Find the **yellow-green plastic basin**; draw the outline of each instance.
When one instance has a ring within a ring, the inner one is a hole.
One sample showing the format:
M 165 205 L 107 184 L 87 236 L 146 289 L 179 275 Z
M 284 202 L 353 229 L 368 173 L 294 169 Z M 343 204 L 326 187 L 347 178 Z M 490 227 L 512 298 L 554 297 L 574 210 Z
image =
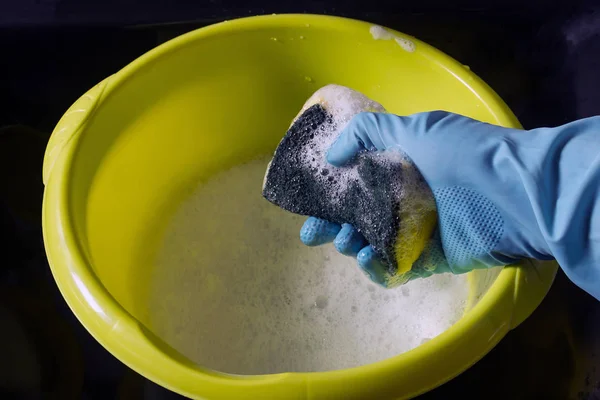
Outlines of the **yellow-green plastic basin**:
M 376 363 L 352 369 L 314 373 L 287 373 L 257 376 L 234 376 L 211 371 L 187 360 L 155 336 L 148 321 L 148 290 L 152 277 L 154 255 L 169 216 L 190 190 L 217 172 L 273 151 L 304 101 L 320 86 L 332 83 L 349 86 L 382 103 L 390 112 L 405 114 L 442 108 L 502 126 L 519 127 L 518 121 L 499 97 L 466 67 L 417 39 L 395 32 L 398 39 L 374 40 L 368 23 L 332 17 L 304 15 L 279 15 L 247 18 L 214 25 L 186 34 L 154 49 L 84 94 L 65 114 L 51 136 L 44 162 L 43 232 L 48 259 L 61 292 L 78 319 L 101 344 L 124 363 L 146 377 L 181 394 L 198 399 L 370 399 L 407 398 L 431 389 L 461 373 L 488 352 L 507 332 L 528 316 L 544 297 L 556 272 L 556 265 L 506 267 L 498 274 L 476 273 L 470 277 L 474 289 L 486 294 L 451 329 L 412 351 Z

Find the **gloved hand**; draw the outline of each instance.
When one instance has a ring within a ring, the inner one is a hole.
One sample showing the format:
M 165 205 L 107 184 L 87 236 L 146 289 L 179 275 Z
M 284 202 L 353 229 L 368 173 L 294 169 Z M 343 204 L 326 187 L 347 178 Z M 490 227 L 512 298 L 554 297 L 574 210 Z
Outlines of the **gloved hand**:
M 441 246 L 447 263 L 441 263 L 438 269 L 423 274 L 449 271 L 458 274 L 481 268 L 510 264 L 524 258 L 547 259 L 555 258 L 571 279 L 578 285 L 600 299 L 600 117 L 594 117 L 574 122 L 558 128 L 543 128 L 526 131 L 499 127 L 447 112 L 435 111 L 405 117 L 381 113 L 362 113 L 353 118 L 330 149 L 326 158 L 332 165 L 343 166 L 359 152 L 366 150 L 400 150 L 406 153 L 415 164 L 432 190 L 438 210 L 438 237 L 434 236 L 421 257 L 436 256 Z M 301 240 L 308 245 L 318 245 L 333 240 L 336 247 L 343 254 L 357 256 L 359 266 L 377 283 L 385 282 L 385 270 L 377 260 L 372 249 L 352 226 L 341 226 L 310 217 L 301 229 Z

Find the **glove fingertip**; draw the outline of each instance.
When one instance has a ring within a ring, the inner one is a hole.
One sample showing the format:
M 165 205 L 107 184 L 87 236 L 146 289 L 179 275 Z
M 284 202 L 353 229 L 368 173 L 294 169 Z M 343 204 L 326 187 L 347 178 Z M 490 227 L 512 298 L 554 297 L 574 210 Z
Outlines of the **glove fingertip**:
M 333 243 L 336 249 L 342 254 L 347 256 L 356 257 L 358 253 L 367 243 L 363 236 L 352 225 L 348 224 L 343 224 L 342 228 L 336 237 Z
M 376 256 L 374 249 L 369 245 L 360 250 L 358 254 L 357 255 L 357 263 L 358 261 L 360 267 L 364 269 L 369 267 L 372 264 L 373 260 Z
M 369 245 L 364 248 L 358 253 L 357 257 L 357 261 L 362 271 L 366 273 L 369 278 L 375 283 L 381 286 L 386 287 L 387 283 L 386 277 L 387 271 L 385 267 L 379 260 L 376 253 L 373 248 Z
M 309 217 L 303 225 L 300 231 L 300 239 L 306 246 L 318 246 L 333 241 L 334 239 L 341 229 L 340 225 L 321 219 L 314 217 Z

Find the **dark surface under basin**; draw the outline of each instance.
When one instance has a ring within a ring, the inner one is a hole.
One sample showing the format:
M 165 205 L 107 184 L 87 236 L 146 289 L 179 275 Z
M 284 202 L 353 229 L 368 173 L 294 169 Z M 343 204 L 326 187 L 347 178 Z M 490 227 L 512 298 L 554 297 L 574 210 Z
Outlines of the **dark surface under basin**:
M 549 4 L 545 2 L 509 1 L 495 7 L 467 1 L 451 5 L 437 1 L 425 1 L 408 9 L 382 1 L 380 6 L 335 2 L 307 2 L 302 6 L 280 6 L 269 0 L 250 8 L 239 2 L 208 1 L 197 7 L 153 2 L 144 9 L 138 1 L 113 2 L 32 0 L 15 2 L 10 0 L 0 13 L 0 229 L 5 240 L 0 241 L 0 309 L 23 325 L 25 342 L 15 340 L 14 333 L 0 329 L 0 355 L 10 347 L 19 356 L 0 367 L 0 399 L 165 399 L 178 397 L 143 379 L 111 356 L 79 325 L 58 293 L 47 266 L 41 238 L 40 209 L 42 195 L 41 160 L 51 129 L 69 105 L 90 87 L 156 45 L 179 34 L 213 22 L 238 16 L 290 11 L 322 12 L 354 17 L 392 27 L 422 39 L 468 65 L 503 97 L 526 128 L 557 125 L 578 118 L 600 114 L 600 14 L 578 2 Z M 453 395 L 468 399 L 599 399 L 600 368 L 600 303 L 573 286 L 561 272 L 549 294 L 533 316 L 509 334 L 490 354 L 458 378 L 418 398 L 430 400 L 448 398 Z

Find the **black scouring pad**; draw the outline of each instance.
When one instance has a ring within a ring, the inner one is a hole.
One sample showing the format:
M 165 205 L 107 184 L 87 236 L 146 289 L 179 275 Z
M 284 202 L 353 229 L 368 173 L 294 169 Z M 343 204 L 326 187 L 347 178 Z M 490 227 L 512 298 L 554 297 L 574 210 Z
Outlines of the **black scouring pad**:
M 336 101 L 340 101 L 339 94 L 351 89 L 334 87 L 338 94 L 328 99 L 326 89 L 313 104 L 308 103 L 289 129 L 279 145 L 268 168 L 263 188 L 263 196 L 269 201 L 288 211 L 298 214 L 317 217 L 341 224 L 348 223 L 356 227 L 373 247 L 380 258 L 386 265 L 391 276 L 397 277 L 397 281 L 387 283 L 388 287 L 403 283 L 402 278 L 422 252 L 434 228 L 436 220 L 435 205 L 430 190 L 410 160 L 400 152 L 362 152 L 349 164 L 341 168 L 334 167 L 326 162 L 326 151 L 337 136 L 348 118 L 348 103 L 337 108 Z M 361 104 L 353 104 L 352 114 L 361 111 Z M 356 103 L 356 96 L 365 97 L 352 91 Z M 340 109 L 347 114 L 340 117 Z

